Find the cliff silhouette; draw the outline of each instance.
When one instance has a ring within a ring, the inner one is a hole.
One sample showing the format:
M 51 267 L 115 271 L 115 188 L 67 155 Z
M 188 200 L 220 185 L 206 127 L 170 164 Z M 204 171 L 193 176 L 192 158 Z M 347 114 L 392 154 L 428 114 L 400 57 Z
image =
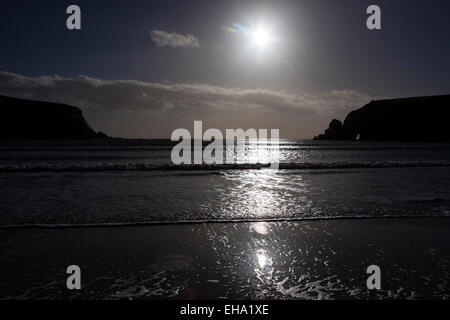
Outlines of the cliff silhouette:
M 4 96 L 0 96 L 0 139 L 16 140 L 19 139 L 81 139 L 104 138 L 108 137 L 103 132 L 96 133 L 88 124 L 79 108 L 63 104 L 28 100 Z
M 440 96 L 418 97 L 397 99 L 379 100 L 373 101 L 359 109 L 353 111 L 348 114 L 343 123 L 337 119 L 333 119 L 325 133 L 313 138 L 316 140 L 356 140 L 359 136 L 359 140 L 370 141 L 394 141 L 417 142 L 450 142 L 450 132 L 449 127 L 450 117 L 450 95 L 442 95 Z

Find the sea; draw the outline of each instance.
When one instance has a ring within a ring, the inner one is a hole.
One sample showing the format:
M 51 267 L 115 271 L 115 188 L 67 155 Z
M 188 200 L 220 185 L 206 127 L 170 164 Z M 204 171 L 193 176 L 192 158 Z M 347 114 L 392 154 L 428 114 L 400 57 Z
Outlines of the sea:
M 450 144 L 375 142 L 332 142 L 305 140 L 281 140 L 277 149 L 279 169 L 268 168 L 273 146 L 252 141 L 246 144 L 243 152 L 236 152 L 234 163 L 222 165 L 210 164 L 174 165 L 171 156 L 174 143 L 168 140 L 112 139 L 89 141 L 25 141 L 0 143 L 0 227 L 46 226 L 95 226 L 228 221 L 270 221 L 355 218 L 404 217 L 450 217 Z

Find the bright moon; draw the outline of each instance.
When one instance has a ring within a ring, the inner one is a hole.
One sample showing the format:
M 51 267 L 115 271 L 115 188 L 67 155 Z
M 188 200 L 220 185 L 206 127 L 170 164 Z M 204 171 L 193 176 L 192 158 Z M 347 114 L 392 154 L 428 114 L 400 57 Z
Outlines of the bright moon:
M 231 27 L 224 27 L 225 30 L 232 33 L 245 36 L 250 42 L 251 46 L 256 47 L 261 52 L 268 48 L 272 43 L 278 41 L 272 36 L 271 29 L 266 26 L 262 24 L 248 28 L 243 26 L 238 23 L 233 23 Z
M 273 40 L 273 39 L 269 31 L 265 28 L 260 26 L 261 27 L 259 27 L 252 31 L 250 31 L 250 36 L 254 44 L 261 49 L 263 49 L 267 47 Z

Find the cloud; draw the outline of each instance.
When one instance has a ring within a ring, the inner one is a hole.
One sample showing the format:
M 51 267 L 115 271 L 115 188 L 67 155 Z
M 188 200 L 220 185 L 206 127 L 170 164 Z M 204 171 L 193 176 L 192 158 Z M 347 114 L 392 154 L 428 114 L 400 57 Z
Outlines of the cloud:
M 152 41 L 159 47 L 199 47 L 199 39 L 190 33 L 185 35 L 176 33 L 170 33 L 165 31 L 159 30 L 151 30 L 150 34 Z
M 0 72 L 0 93 L 36 99 L 41 99 L 62 102 L 77 105 L 81 107 L 100 108 L 107 110 L 116 110 L 131 111 L 148 110 L 164 112 L 164 110 L 175 108 L 207 111 L 220 109 L 233 110 L 248 108 L 270 111 L 300 111 L 304 113 L 326 113 L 331 110 L 338 110 L 354 108 L 370 101 L 373 97 L 351 90 L 336 90 L 318 95 L 292 93 L 267 89 L 254 89 L 228 88 L 204 84 L 192 84 L 188 83 L 168 84 L 130 80 L 103 80 L 80 75 L 74 78 L 64 78 L 57 75 L 47 76 L 31 77 L 5 72 Z
M 151 115 L 151 121 L 157 122 L 158 117 L 165 119 L 166 123 L 154 123 L 155 126 L 187 125 L 187 119 L 192 120 L 215 119 L 212 124 L 233 128 L 237 125 L 251 127 L 258 125 L 272 126 L 276 118 L 278 126 L 291 126 L 287 132 L 294 134 L 299 131 L 299 127 L 310 128 L 301 136 L 320 133 L 333 117 L 342 118 L 351 110 L 360 107 L 376 98 L 353 90 L 336 90 L 319 94 L 301 93 L 264 89 L 229 88 L 207 84 L 185 83 L 169 84 L 131 80 L 106 80 L 83 76 L 72 78 L 66 78 L 56 75 L 31 77 L 0 71 L 0 94 L 32 99 L 64 103 L 80 107 L 89 115 L 102 114 L 96 121 L 106 122 L 114 114 L 134 115 L 137 119 L 141 114 Z M 128 134 L 119 132 L 115 135 L 127 136 Z M 120 123 L 110 128 L 120 127 Z M 118 122 L 122 120 L 117 115 Z M 134 127 L 131 122 L 128 127 Z

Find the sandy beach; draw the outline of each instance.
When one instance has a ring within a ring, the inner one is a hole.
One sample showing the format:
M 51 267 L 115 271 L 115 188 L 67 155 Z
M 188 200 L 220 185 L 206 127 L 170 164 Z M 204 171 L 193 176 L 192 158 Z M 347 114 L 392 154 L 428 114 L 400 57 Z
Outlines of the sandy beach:
M 257 222 L 154 225 L 129 227 L 55 228 L 21 228 L 3 229 L 0 233 L 1 266 L 0 285 L 0 299 L 167 299 L 381 299 L 417 299 L 421 298 L 450 299 L 450 218 L 392 218 L 387 219 L 351 219 L 284 222 Z M 79 265 L 82 272 L 82 288 L 78 291 L 69 291 L 66 287 L 66 268 L 70 265 Z M 380 266 L 382 286 L 381 291 L 369 291 L 366 286 L 366 267 L 374 264 Z

